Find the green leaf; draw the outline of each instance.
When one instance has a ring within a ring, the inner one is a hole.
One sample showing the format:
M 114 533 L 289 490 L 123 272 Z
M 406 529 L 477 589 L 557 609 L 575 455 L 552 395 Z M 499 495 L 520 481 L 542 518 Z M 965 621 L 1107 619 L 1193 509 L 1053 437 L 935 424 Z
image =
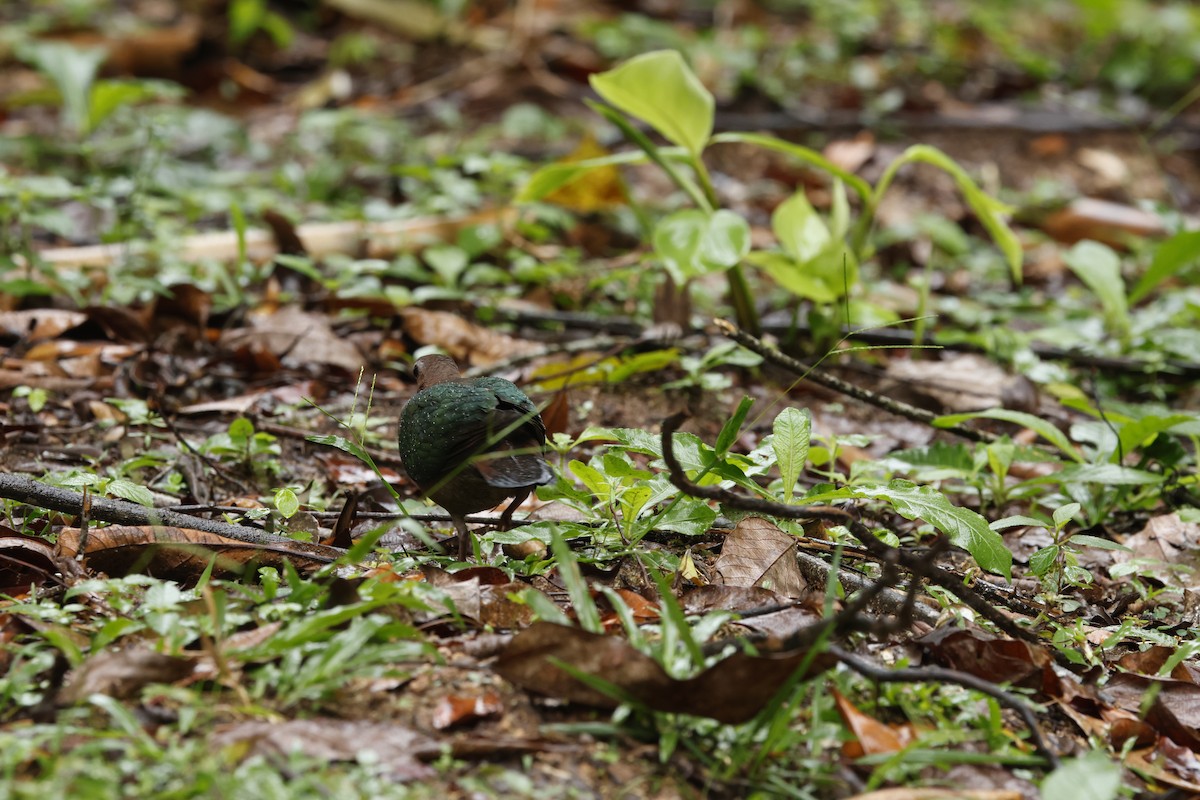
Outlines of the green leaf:
M 563 162 L 550 164 L 542 167 L 533 174 L 517 195 L 516 202 L 521 203 L 535 202 L 582 177 L 593 170 L 616 165 L 646 163 L 647 154 L 639 150 L 629 151 L 576 162 Z M 659 153 L 668 157 L 677 157 L 686 153 L 681 149 L 661 148 Z
M 425 249 L 422 254 L 422 258 L 441 279 L 445 285 L 450 286 L 456 284 L 460 276 L 469 264 L 469 257 L 463 249 L 453 245 L 441 244 L 431 246 Z
M 1065 467 L 1049 477 L 1062 484 L 1081 483 L 1098 483 L 1114 485 L 1153 485 L 1163 483 L 1167 476 L 1151 472 L 1122 466 L 1115 464 L 1073 464 Z
M 1041 799 L 1046 800 L 1113 800 L 1120 796 L 1122 781 L 1122 769 L 1119 763 L 1104 752 L 1097 750 L 1065 762 L 1048 776 L 1041 785 Z
M 230 423 L 228 431 L 230 437 L 237 445 L 244 445 L 254 434 L 254 427 L 252 422 L 245 417 L 238 417 Z
M 623 518 L 627 524 L 636 520 L 654 491 L 647 485 L 642 484 L 629 487 L 623 490 L 620 495 L 620 502 Z
M 42 41 L 21 48 L 21 57 L 49 77 L 61 95 L 63 104 L 63 117 L 68 127 L 81 135 L 89 131 L 90 101 L 92 86 L 100 66 L 108 56 L 105 48 L 80 48 L 61 41 Z
M 749 396 L 744 396 L 733 414 L 723 426 L 717 438 L 715 448 L 718 456 L 724 456 L 736 440 L 750 408 L 755 400 Z
M 551 529 L 551 548 L 558 566 L 558 573 L 567 592 L 581 628 L 594 633 L 603 633 L 604 629 L 599 612 L 586 581 L 582 574 L 575 556 L 561 534 L 555 527 Z
M 709 506 L 704 501 L 697 499 L 684 497 L 672 506 L 659 518 L 654 521 L 654 528 L 671 531 L 690 536 L 700 536 L 708 532 L 718 515 L 717 511 Z
M 918 486 L 908 481 L 894 480 L 885 486 L 855 486 L 850 489 L 859 496 L 881 499 L 889 502 L 898 513 L 907 519 L 923 519 L 945 534 L 954 544 L 967 550 L 982 568 L 1011 579 L 1012 553 L 1008 550 L 999 534 L 989 528 L 986 520 L 974 511 L 953 505 L 943 494 L 928 486 Z
M 663 50 L 643 54 L 630 59 L 611 70 L 590 76 L 591 86 L 602 98 L 620 110 L 643 120 L 674 144 L 684 147 L 694 156 L 699 156 L 711 136 L 714 113 L 714 99 L 676 50 Z
M 117 478 L 109 482 L 106 487 L 106 492 L 117 497 L 148 507 L 153 507 L 154 501 L 152 493 L 145 487 L 124 479 Z
M 1130 294 L 1129 303 L 1136 303 L 1167 279 L 1178 274 L 1185 268 L 1196 263 L 1200 258 L 1200 231 L 1186 231 L 1174 235 L 1160 244 L 1155 251 L 1151 264 Z
M 676 282 L 682 283 L 691 278 L 712 272 L 727 270 L 735 265 L 750 251 L 750 229 L 745 219 L 732 211 L 718 210 L 710 215 L 698 209 L 685 209 L 666 216 L 656 225 L 653 237 L 654 249 Z
M 570 472 L 576 476 L 601 503 L 607 504 L 612 496 L 612 487 L 607 478 L 598 470 L 577 460 L 571 460 L 568 465 Z
M 159 92 L 151 85 L 138 81 L 123 81 L 108 80 L 97 82 L 91 92 L 88 116 L 87 130 L 91 131 L 122 106 L 133 104 L 158 96 Z
M 1114 451 L 1112 458 L 1114 462 L 1118 461 L 1122 454 L 1128 455 L 1136 449 L 1152 442 L 1154 437 L 1163 432 L 1169 431 L 1178 426 L 1194 422 L 1195 416 L 1187 414 L 1176 414 L 1165 417 L 1153 416 L 1143 417 L 1120 427 L 1119 432 L 1119 439 L 1120 447 Z
M 837 300 L 839 294 L 806 270 L 790 257 L 779 253 L 763 251 L 755 251 L 748 254 L 746 260 L 766 272 L 775 283 L 798 297 L 824 304 L 832 303 Z
M 832 241 L 829 229 L 808 200 L 804 192 L 800 190 L 778 205 L 772 214 L 772 230 L 786 253 L 798 262 L 806 262 L 813 258 Z
M 1044 528 L 1048 527 L 1044 521 L 1031 517 L 1023 515 L 1014 515 L 992 521 L 989 526 L 993 531 L 998 531 L 1013 527 L 1022 526 L 1031 526 L 1040 528 Z
M 990 409 L 984 411 L 940 416 L 933 421 L 934 425 L 940 427 L 952 427 L 970 420 L 984 418 L 1011 422 L 1033 430 L 1056 447 L 1065 455 L 1078 462 L 1082 462 L 1083 458 L 1060 430 L 1048 421 L 1028 413 L 1005 409 Z
M 276 508 L 285 519 L 289 519 L 296 514 L 299 509 L 299 500 L 294 490 L 286 487 L 276 492 L 274 499 L 274 503 Z
M 1058 508 L 1053 512 L 1052 519 L 1055 528 L 1061 529 L 1072 519 L 1078 514 L 1082 506 L 1078 503 L 1069 503 Z
M 790 503 L 793 498 L 796 482 L 807 461 L 811 434 L 811 413 L 807 410 L 790 407 L 782 410 L 777 416 L 774 422 L 771 444 L 781 476 L 785 503 Z
M 1059 545 L 1051 545 L 1036 552 L 1030 556 L 1029 563 L 1029 568 L 1032 573 L 1039 577 L 1046 575 L 1054 565 L 1060 551 Z
M 1080 241 L 1064 254 L 1063 259 L 1075 274 L 1100 300 L 1109 328 L 1123 340 L 1129 339 L 1130 331 L 1130 321 L 1125 286 L 1121 273 L 1120 260 L 1116 252 L 1106 245 L 1090 240 Z
M 924 162 L 940 168 L 951 175 L 968 204 L 992 237 L 1008 262 L 1014 283 L 1021 283 L 1023 251 L 1019 240 L 1004 220 L 1004 216 L 1013 212 L 1011 207 L 992 197 L 978 187 L 962 167 L 939 149 L 926 145 L 916 145 L 908 149 L 888 167 L 885 178 L 881 179 L 876 189 L 877 197 L 885 191 L 896 171 L 905 164 L 913 162 Z
M 872 191 L 870 185 L 861 178 L 839 167 L 816 151 L 769 135 L 743 132 L 720 133 L 712 137 L 711 143 L 744 143 L 766 148 L 794 157 L 841 180 L 865 201 L 871 197 Z
M 1134 552 L 1131 548 L 1113 541 L 1094 536 L 1083 534 L 1077 534 L 1072 536 L 1067 540 L 1070 544 L 1079 546 L 1095 548 L 1105 550 L 1128 552 Z

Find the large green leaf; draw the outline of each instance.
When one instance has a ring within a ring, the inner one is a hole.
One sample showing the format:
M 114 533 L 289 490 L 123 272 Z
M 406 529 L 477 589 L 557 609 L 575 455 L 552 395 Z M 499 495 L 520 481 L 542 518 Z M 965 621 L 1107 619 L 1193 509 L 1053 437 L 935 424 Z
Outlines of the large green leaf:
M 771 443 L 781 477 L 784 493 L 784 502 L 790 503 L 793 497 L 796 482 L 807 461 L 811 434 L 811 413 L 807 410 L 790 407 L 782 410 L 777 416 L 774 422 Z
M 1084 461 L 1082 457 L 1064 434 L 1050 422 L 1028 413 L 1005 409 L 991 409 L 983 411 L 941 416 L 932 421 L 934 425 L 940 427 L 951 427 L 973 419 L 983 418 L 1007 421 L 1029 428 L 1053 444 L 1065 455 L 1079 462 Z
M 890 165 L 876 187 L 876 202 L 889 185 L 898 169 L 907 163 L 918 162 L 928 163 L 949 173 L 978 219 L 988 231 L 1006 258 L 1014 281 L 1018 283 L 1022 280 L 1023 253 L 1020 242 L 1003 217 L 1012 212 L 1012 208 L 980 189 L 961 166 L 939 149 L 926 145 L 917 145 L 909 148 Z
M 647 161 L 647 155 L 638 149 L 575 162 L 562 162 L 549 164 L 538 169 L 529 179 L 517 195 L 516 202 L 525 203 L 538 201 L 560 188 L 577 180 L 593 170 L 618 165 L 643 163 Z M 677 157 L 685 152 L 681 150 L 666 148 L 660 151 L 665 156 Z
M 869 498 L 887 502 L 902 516 L 908 519 L 923 519 L 947 536 L 951 542 L 969 552 L 981 568 L 1011 578 L 1012 553 L 1008 550 L 999 534 L 990 528 L 986 520 L 976 512 L 953 505 L 943 494 L 928 486 L 919 486 L 909 481 L 897 479 L 885 485 L 858 485 L 844 487 L 806 496 L 804 502 L 815 505 L 847 499 Z
M 859 496 L 882 499 L 890 503 L 898 514 L 908 519 L 923 519 L 946 535 L 952 543 L 968 551 L 981 568 L 1011 578 L 1012 554 L 999 534 L 989 528 L 986 519 L 974 511 L 953 505 L 942 493 L 928 486 L 920 486 L 904 480 L 894 480 L 885 486 L 852 488 Z
M 747 255 L 747 262 L 758 267 L 768 274 L 775 283 L 797 296 L 819 303 L 831 303 L 837 300 L 839 293 L 830 288 L 826 283 L 808 272 L 803 266 L 790 257 L 779 252 L 755 251 Z
M 1186 231 L 1176 234 L 1158 245 L 1149 267 L 1130 294 L 1129 299 L 1130 303 L 1136 303 L 1165 280 L 1177 274 L 1187 267 L 1200 261 L 1200 231 Z
M 639 55 L 610 70 L 590 77 L 591 86 L 605 100 L 620 110 L 643 120 L 673 143 L 685 148 L 694 156 L 700 155 L 711 135 L 714 113 L 714 99 L 676 50 L 662 50 Z
M 1082 282 L 1090 288 L 1100 301 L 1110 330 L 1124 340 L 1130 335 L 1130 322 L 1125 287 L 1121 272 L 1120 258 L 1113 249 L 1099 242 L 1084 240 L 1073 246 L 1063 257 L 1065 262 Z
M 798 262 L 805 262 L 811 260 L 831 242 L 830 230 L 808 200 L 804 192 L 800 190 L 778 205 L 772 215 L 772 229 L 785 252 Z
M 744 218 L 734 212 L 722 210 L 709 214 L 697 209 L 685 209 L 674 213 L 661 220 L 655 228 L 653 239 L 655 250 L 676 282 L 681 283 L 693 277 L 707 273 L 726 270 L 734 266 L 750 251 L 750 229 Z

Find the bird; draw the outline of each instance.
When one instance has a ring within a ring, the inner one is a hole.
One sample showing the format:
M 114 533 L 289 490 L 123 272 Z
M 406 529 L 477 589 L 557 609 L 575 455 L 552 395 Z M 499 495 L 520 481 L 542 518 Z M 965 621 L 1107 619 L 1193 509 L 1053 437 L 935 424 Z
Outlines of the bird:
M 501 515 L 501 523 L 508 523 L 516 507 L 538 486 L 554 481 L 554 472 L 543 457 L 547 430 L 535 405 L 514 383 L 498 377 L 462 378 L 457 362 L 445 355 L 426 355 L 417 360 L 412 369 L 418 389 L 401 411 L 398 433 L 398 450 L 405 469 L 424 494 L 447 511 L 457 531 L 460 561 L 466 559 L 471 540 L 464 517 L 469 514 L 492 508 L 508 498 L 513 498 Z

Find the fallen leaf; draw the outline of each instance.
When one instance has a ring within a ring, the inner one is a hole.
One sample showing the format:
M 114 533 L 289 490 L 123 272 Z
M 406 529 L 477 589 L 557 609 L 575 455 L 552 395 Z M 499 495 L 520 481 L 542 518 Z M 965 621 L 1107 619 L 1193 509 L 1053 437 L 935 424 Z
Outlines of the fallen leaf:
M 776 525 L 762 518 L 749 517 L 742 520 L 724 540 L 721 554 L 714 567 L 724 584 L 735 586 L 762 586 L 787 597 L 799 597 L 807 593 L 807 584 L 800 571 L 795 555 L 796 539 L 780 530 Z
M 125 699 L 135 697 L 145 685 L 155 683 L 173 683 L 192 675 L 197 661 L 194 657 L 174 656 L 156 652 L 144 647 L 133 647 L 122 650 L 104 650 L 90 657 L 70 675 L 57 700 L 62 704 L 80 703 L 92 694 L 102 694 L 118 699 Z
M 439 730 L 470 723 L 498 715 L 503 711 L 503 704 L 498 694 L 494 692 L 485 692 L 476 696 L 449 695 L 439 700 L 434 710 L 431 723 L 435 729 Z
M 765 656 L 752 656 L 738 652 L 689 679 L 672 679 L 657 662 L 633 648 L 625 639 L 539 621 L 517 635 L 495 663 L 495 671 L 511 683 L 533 692 L 595 707 L 614 708 L 621 701 L 580 682 L 553 662 L 560 661 L 612 684 L 637 701 L 654 710 L 708 717 L 733 725 L 750 720 L 767 705 L 781 686 L 806 663 L 808 678 L 830 667 L 836 662 L 830 655 L 796 651 Z
M 896 725 L 885 724 L 862 712 L 840 692 L 836 689 L 832 689 L 835 705 L 843 721 L 855 737 L 856 741 L 844 743 L 842 748 L 843 754 L 850 758 L 859 758 L 863 756 L 899 752 L 917 739 L 916 731 L 910 724 Z
M 431 778 L 437 773 L 418 759 L 434 758 L 442 752 L 440 746 L 435 740 L 399 724 L 346 720 L 331 718 L 314 718 L 283 721 L 251 721 L 220 727 L 210 736 L 210 745 L 216 748 L 233 750 L 239 761 L 254 756 L 286 758 L 296 753 L 324 762 L 358 761 L 367 753 L 373 754 L 373 762 L 387 765 L 391 779 L 405 781 Z

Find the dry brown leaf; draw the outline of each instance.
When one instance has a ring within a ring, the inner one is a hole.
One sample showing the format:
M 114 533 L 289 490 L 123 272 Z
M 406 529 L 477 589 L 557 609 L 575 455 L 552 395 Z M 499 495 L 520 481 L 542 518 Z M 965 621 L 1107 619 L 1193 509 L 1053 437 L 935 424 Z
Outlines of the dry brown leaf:
M 850 758 L 859 758 L 863 756 L 899 752 L 917 739 L 916 730 L 910 724 L 890 725 L 881 722 L 860 711 L 851 701 L 835 688 L 831 689 L 839 715 L 855 737 L 857 741 L 843 743 L 842 753 Z
M 285 759 L 296 752 L 325 762 L 356 761 L 365 753 L 372 753 L 377 763 L 388 764 L 390 777 L 395 780 L 414 780 L 431 778 L 436 772 L 417 759 L 437 757 L 441 748 L 435 740 L 397 723 L 382 723 L 325 718 L 280 721 L 250 721 L 219 727 L 209 739 L 213 748 L 231 748 L 238 760 L 253 756 Z
M 1197 576 L 1200 572 L 1200 524 L 1183 522 L 1176 513 L 1157 516 L 1149 520 L 1142 530 L 1127 539 L 1124 543 L 1132 552 L 1114 551 L 1111 556 L 1115 563 L 1122 564 L 1134 559 L 1155 562 L 1142 569 L 1142 574 L 1149 575 L 1173 587 L 1195 590 L 1198 584 Z
M 757 517 L 749 517 L 742 520 L 723 542 L 721 555 L 714 566 L 724 584 L 734 586 L 761 586 L 788 597 L 800 597 L 807 593 L 807 583 L 800 571 L 795 555 L 796 539 L 782 531 L 770 521 Z
M 59 703 L 70 704 L 81 702 L 92 694 L 102 694 L 118 699 L 133 698 L 145 686 L 152 683 L 172 683 L 191 676 L 197 663 L 195 657 L 171 656 L 142 647 L 135 647 L 122 650 L 104 650 L 87 659 L 69 678 L 57 698 Z
M 295 229 L 310 256 L 319 258 L 336 253 L 357 254 L 365 248 L 365 257 L 385 257 L 434 242 L 452 241 L 463 228 L 488 223 L 506 225 L 516 218 L 516 209 L 506 208 L 486 211 L 455 218 L 425 218 L 379 222 L 353 221 L 303 224 Z M 220 231 L 193 235 L 179 242 L 175 256 L 183 262 L 210 260 L 228 262 L 244 257 L 252 261 L 259 262 L 270 260 L 277 252 L 272 232 L 261 229 L 250 229 L 241 237 L 236 231 Z M 49 249 L 38 252 L 40 260 L 58 269 L 104 267 L 150 249 L 150 243 L 126 242 L 125 243 Z M 15 260 L 24 267 L 24 259 L 18 254 Z
M 239 576 L 260 566 L 282 567 L 286 559 L 301 573 L 308 573 L 325 566 L 340 555 L 340 551 L 300 541 L 268 545 L 256 545 L 197 530 L 165 527 L 113 525 L 89 531 L 86 549 L 86 559 L 89 567 L 113 576 L 142 573 L 186 583 L 196 581 L 214 558 L 213 574 L 219 576 Z M 80 535 L 79 529 L 67 528 L 60 532 L 57 544 L 61 557 L 74 558 L 78 551 Z
M 428 310 L 420 308 L 404 308 L 399 312 L 405 332 L 420 344 L 439 346 L 458 362 L 478 366 L 487 366 L 510 359 L 514 356 L 539 349 L 537 345 L 475 324 L 454 313 Z
M 440 699 L 434 709 L 431 722 L 432 726 L 438 730 L 475 722 L 490 717 L 494 717 L 502 713 L 504 709 L 500 696 L 494 692 L 488 691 L 476 696 L 448 695 Z
M 827 159 L 847 172 L 856 172 L 875 155 L 875 136 L 869 131 L 862 131 L 852 139 L 844 139 L 831 141 L 824 149 L 823 154 Z
M 1018 686 L 1030 686 L 1044 691 L 1053 696 L 1059 695 L 1059 687 L 1053 677 L 1052 665 L 1053 660 L 1046 648 L 1020 641 L 996 637 L 976 629 L 958 629 L 945 628 L 935 630 L 917 640 L 927 647 L 932 658 L 940 665 L 968 673 L 992 682 L 1008 682 Z
M 625 639 L 539 621 L 517 635 L 495 663 L 496 672 L 515 685 L 540 694 L 601 708 L 614 708 L 619 701 L 575 679 L 552 662 L 558 660 L 613 684 L 650 709 L 709 717 L 731 725 L 746 722 L 764 708 L 781 686 L 803 665 L 808 664 L 807 677 L 819 673 L 836 663 L 830 655 L 795 651 L 768 656 L 751 656 L 738 652 L 688 680 L 671 679 L 657 662 L 633 648 Z
M 1093 198 L 1079 198 L 1064 208 L 1052 213 L 1040 222 L 1040 226 L 1049 235 L 1060 242 L 1071 244 L 1084 239 L 1091 239 L 1116 247 L 1124 248 L 1126 235 L 1145 236 L 1163 236 L 1168 232 L 1160 216 L 1133 207 Z
M 987 358 L 973 354 L 961 354 L 941 360 L 925 360 L 893 359 L 887 363 L 886 373 L 889 378 L 903 383 L 905 388 L 937 401 L 945 412 L 969 412 L 1004 406 L 1006 398 L 1016 394 L 1021 384 L 1027 381 L 1023 376 L 1010 374 Z
M 293 364 L 323 364 L 337 367 L 356 374 L 365 364 L 365 357 L 348 342 L 333 331 L 326 316 L 306 312 L 295 306 L 286 306 L 271 314 L 257 314 L 250 317 L 251 327 L 228 331 L 221 338 L 222 345 L 232 350 L 241 348 L 264 352 Z
M 1024 796 L 1020 791 L 1010 790 L 989 790 L 943 789 L 928 787 L 896 787 L 855 795 L 847 800 L 1024 800 Z
M 60 309 L 32 309 L 16 311 L 0 311 L 0 329 L 13 336 L 21 337 L 30 342 L 54 338 L 86 321 L 87 315 L 80 311 Z

